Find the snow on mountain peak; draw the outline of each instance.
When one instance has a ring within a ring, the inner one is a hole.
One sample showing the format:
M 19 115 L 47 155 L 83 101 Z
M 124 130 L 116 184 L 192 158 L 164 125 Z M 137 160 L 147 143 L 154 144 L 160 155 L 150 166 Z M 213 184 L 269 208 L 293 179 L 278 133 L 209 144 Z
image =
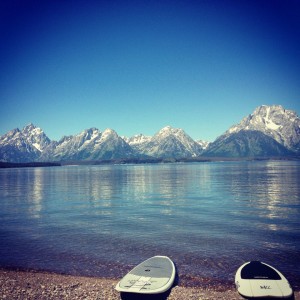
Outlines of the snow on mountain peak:
M 159 130 L 160 131 L 156 134 L 160 134 L 160 135 L 169 133 L 173 131 L 173 128 L 172 127 L 168 125 L 169 126 L 166 126 Z
M 294 111 L 284 109 L 281 105 L 273 105 L 269 106 L 263 105 L 256 108 L 252 114 L 246 117 L 238 124 L 231 127 L 224 135 L 229 135 L 244 130 L 259 131 L 273 138 L 278 142 L 282 144 L 289 149 L 293 149 L 300 142 L 300 119 Z
M 280 105 L 263 105 L 256 108 L 253 113 L 243 118 L 241 122 L 231 127 L 213 143 L 202 141 L 194 141 L 183 129 L 166 126 L 157 132 L 153 137 L 139 134 L 129 138 L 121 137 L 112 129 L 108 128 L 102 132 L 95 128 L 87 129 L 76 135 L 64 136 L 58 142 L 50 140 L 40 128 L 31 123 L 25 126 L 22 130 L 16 129 L 12 130 L 0 137 L 0 160 L 13 162 L 65 160 L 91 160 L 140 157 L 171 158 L 187 158 L 196 157 L 202 154 L 217 153 L 214 149 L 222 149 L 227 151 L 236 145 L 237 140 L 250 149 L 254 145 L 252 151 L 258 145 L 262 151 L 270 151 L 264 146 L 274 140 L 291 152 L 300 153 L 300 119 L 294 111 L 285 109 Z M 279 146 L 273 143 L 277 151 Z
M 125 137 L 122 137 L 125 141 L 126 142 L 130 145 L 132 146 L 142 144 L 150 141 L 152 137 L 150 136 L 146 136 L 142 134 L 137 134 L 139 135 L 135 135 L 129 138 Z
M 179 136 L 182 135 L 186 135 L 186 134 L 182 129 L 178 128 L 174 128 L 170 126 L 166 126 L 160 130 L 155 136 L 162 136 L 175 135 Z
M 164 131 L 168 130 L 173 129 L 173 127 L 169 125 L 166 126 L 160 129 L 160 131 Z
M 42 152 L 46 146 L 47 147 L 50 143 L 51 142 L 50 140 L 45 134 L 42 129 L 38 127 L 31 123 L 27 125 L 22 129 L 21 133 L 24 137 L 27 142 L 40 152 Z
M 118 135 L 115 130 L 108 128 L 104 130 L 102 134 L 101 139 L 106 139 L 111 137 L 116 138 L 118 137 Z
M 116 131 L 110 128 L 108 128 L 104 130 L 103 133 L 108 134 L 116 134 Z
M 33 123 L 30 123 L 26 125 L 23 129 L 24 133 L 26 131 L 27 132 L 31 131 L 37 128 Z
M 18 128 L 10 131 L 6 134 L 0 138 L 0 145 L 1 155 L 0 160 L 18 162 L 29 161 L 33 161 L 44 149 L 50 142 L 49 138 L 45 135 L 41 129 L 36 127 L 32 124 L 28 124 L 30 125 L 25 126 L 21 132 Z

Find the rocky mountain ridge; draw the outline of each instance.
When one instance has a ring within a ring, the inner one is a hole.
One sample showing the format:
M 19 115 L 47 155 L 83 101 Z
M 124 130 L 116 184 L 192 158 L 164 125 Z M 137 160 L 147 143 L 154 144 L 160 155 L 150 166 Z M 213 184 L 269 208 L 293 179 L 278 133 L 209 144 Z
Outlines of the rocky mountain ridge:
M 203 147 L 195 141 L 181 129 L 172 128 L 171 126 L 167 126 L 163 128 L 152 137 L 139 136 L 134 139 L 129 139 L 128 142 L 131 147 L 137 152 L 144 155 L 151 157 L 160 158 L 181 158 L 196 157 L 200 155 L 203 151 Z
M 163 128 L 152 137 L 141 134 L 129 138 L 120 136 L 112 129 L 107 129 L 102 132 L 96 128 L 87 129 L 75 135 L 65 136 L 58 141 L 51 141 L 45 134 L 42 129 L 31 124 L 25 126 L 22 130 L 14 129 L 0 137 L 0 162 L 20 162 L 67 161 L 79 161 L 98 160 L 163 158 L 186 159 L 204 156 L 212 157 L 216 156 L 233 157 L 279 156 L 300 155 L 300 120 L 295 111 L 286 110 L 280 105 L 267 106 L 263 105 L 255 109 L 253 113 L 242 119 L 240 123 L 233 126 L 211 143 L 203 141 L 194 141 L 184 130 L 167 126 Z
M 102 132 L 96 128 L 91 128 L 86 130 L 85 130 L 78 134 L 73 136 L 64 136 L 60 141 L 51 143 L 41 154 L 39 159 L 43 161 L 52 160 L 50 161 L 71 160 L 93 160 L 123 158 L 131 158 L 135 157 L 135 154 L 131 147 L 112 129 L 107 129 Z
M 17 128 L 10 131 L 6 134 L 0 137 L 0 161 L 11 162 L 24 162 L 35 161 L 39 157 L 41 153 L 51 142 L 42 129 L 36 127 L 32 124 L 29 124 L 21 130 Z
M 299 152 L 300 148 L 300 119 L 295 111 L 289 110 L 284 109 L 281 105 L 277 105 L 269 106 L 263 105 L 257 108 L 256 108 L 254 112 L 246 117 L 238 124 L 233 126 L 225 132 L 224 136 L 244 130 L 259 131 L 272 138 L 276 140 L 276 141 L 292 151 Z

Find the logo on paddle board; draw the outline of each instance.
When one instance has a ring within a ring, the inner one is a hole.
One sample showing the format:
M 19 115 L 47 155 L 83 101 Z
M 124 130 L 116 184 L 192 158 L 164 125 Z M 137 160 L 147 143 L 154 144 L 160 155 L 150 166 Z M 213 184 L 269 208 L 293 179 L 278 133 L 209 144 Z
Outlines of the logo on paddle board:
M 269 286 L 263 285 L 265 286 L 260 286 L 261 289 L 271 289 L 271 287 Z

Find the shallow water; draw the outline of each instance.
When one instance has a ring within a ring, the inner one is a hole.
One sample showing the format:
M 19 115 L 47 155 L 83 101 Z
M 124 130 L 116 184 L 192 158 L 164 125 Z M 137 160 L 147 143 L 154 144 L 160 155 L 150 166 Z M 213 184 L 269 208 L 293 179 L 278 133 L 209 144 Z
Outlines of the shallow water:
M 252 162 L 223 162 L 139 165 L 74 166 L 44 168 L 0 169 L 0 267 L 33 269 L 80 275 L 115 277 L 122 277 L 131 267 L 149 257 L 156 255 L 168 255 L 175 262 L 180 277 L 184 283 L 193 285 L 202 284 L 233 283 L 235 271 L 243 262 L 251 260 L 261 260 L 274 266 L 284 273 L 295 289 L 300 287 L 300 270 L 298 266 L 300 259 L 300 163 L 293 161 L 256 161 Z

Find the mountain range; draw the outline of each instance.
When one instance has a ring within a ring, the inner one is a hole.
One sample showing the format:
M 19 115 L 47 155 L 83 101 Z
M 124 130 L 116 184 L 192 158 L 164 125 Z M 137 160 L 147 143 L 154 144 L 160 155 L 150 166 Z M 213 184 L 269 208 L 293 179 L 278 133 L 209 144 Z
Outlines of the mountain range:
M 130 137 L 121 137 L 112 129 L 107 129 L 102 132 L 96 128 L 87 129 L 76 135 L 64 136 L 58 141 L 51 141 L 42 129 L 32 124 L 25 126 L 22 130 L 14 129 L 0 137 L 0 161 L 17 163 L 30 162 L 61 161 L 79 161 L 102 160 L 129 159 L 187 159 L 201 157 L 249 157 L 300 156 L 300 119 L 294 111 L 285 109 L 279 105 L 268 106 L 262 105 L 251 114 L 242 119 L 240 123 L 231 127 L 213 142 L 195 141 L 182 129 L 178 129 L 167 126 L 163 128 L 153 136 L 146 136 L 141 134 Z

